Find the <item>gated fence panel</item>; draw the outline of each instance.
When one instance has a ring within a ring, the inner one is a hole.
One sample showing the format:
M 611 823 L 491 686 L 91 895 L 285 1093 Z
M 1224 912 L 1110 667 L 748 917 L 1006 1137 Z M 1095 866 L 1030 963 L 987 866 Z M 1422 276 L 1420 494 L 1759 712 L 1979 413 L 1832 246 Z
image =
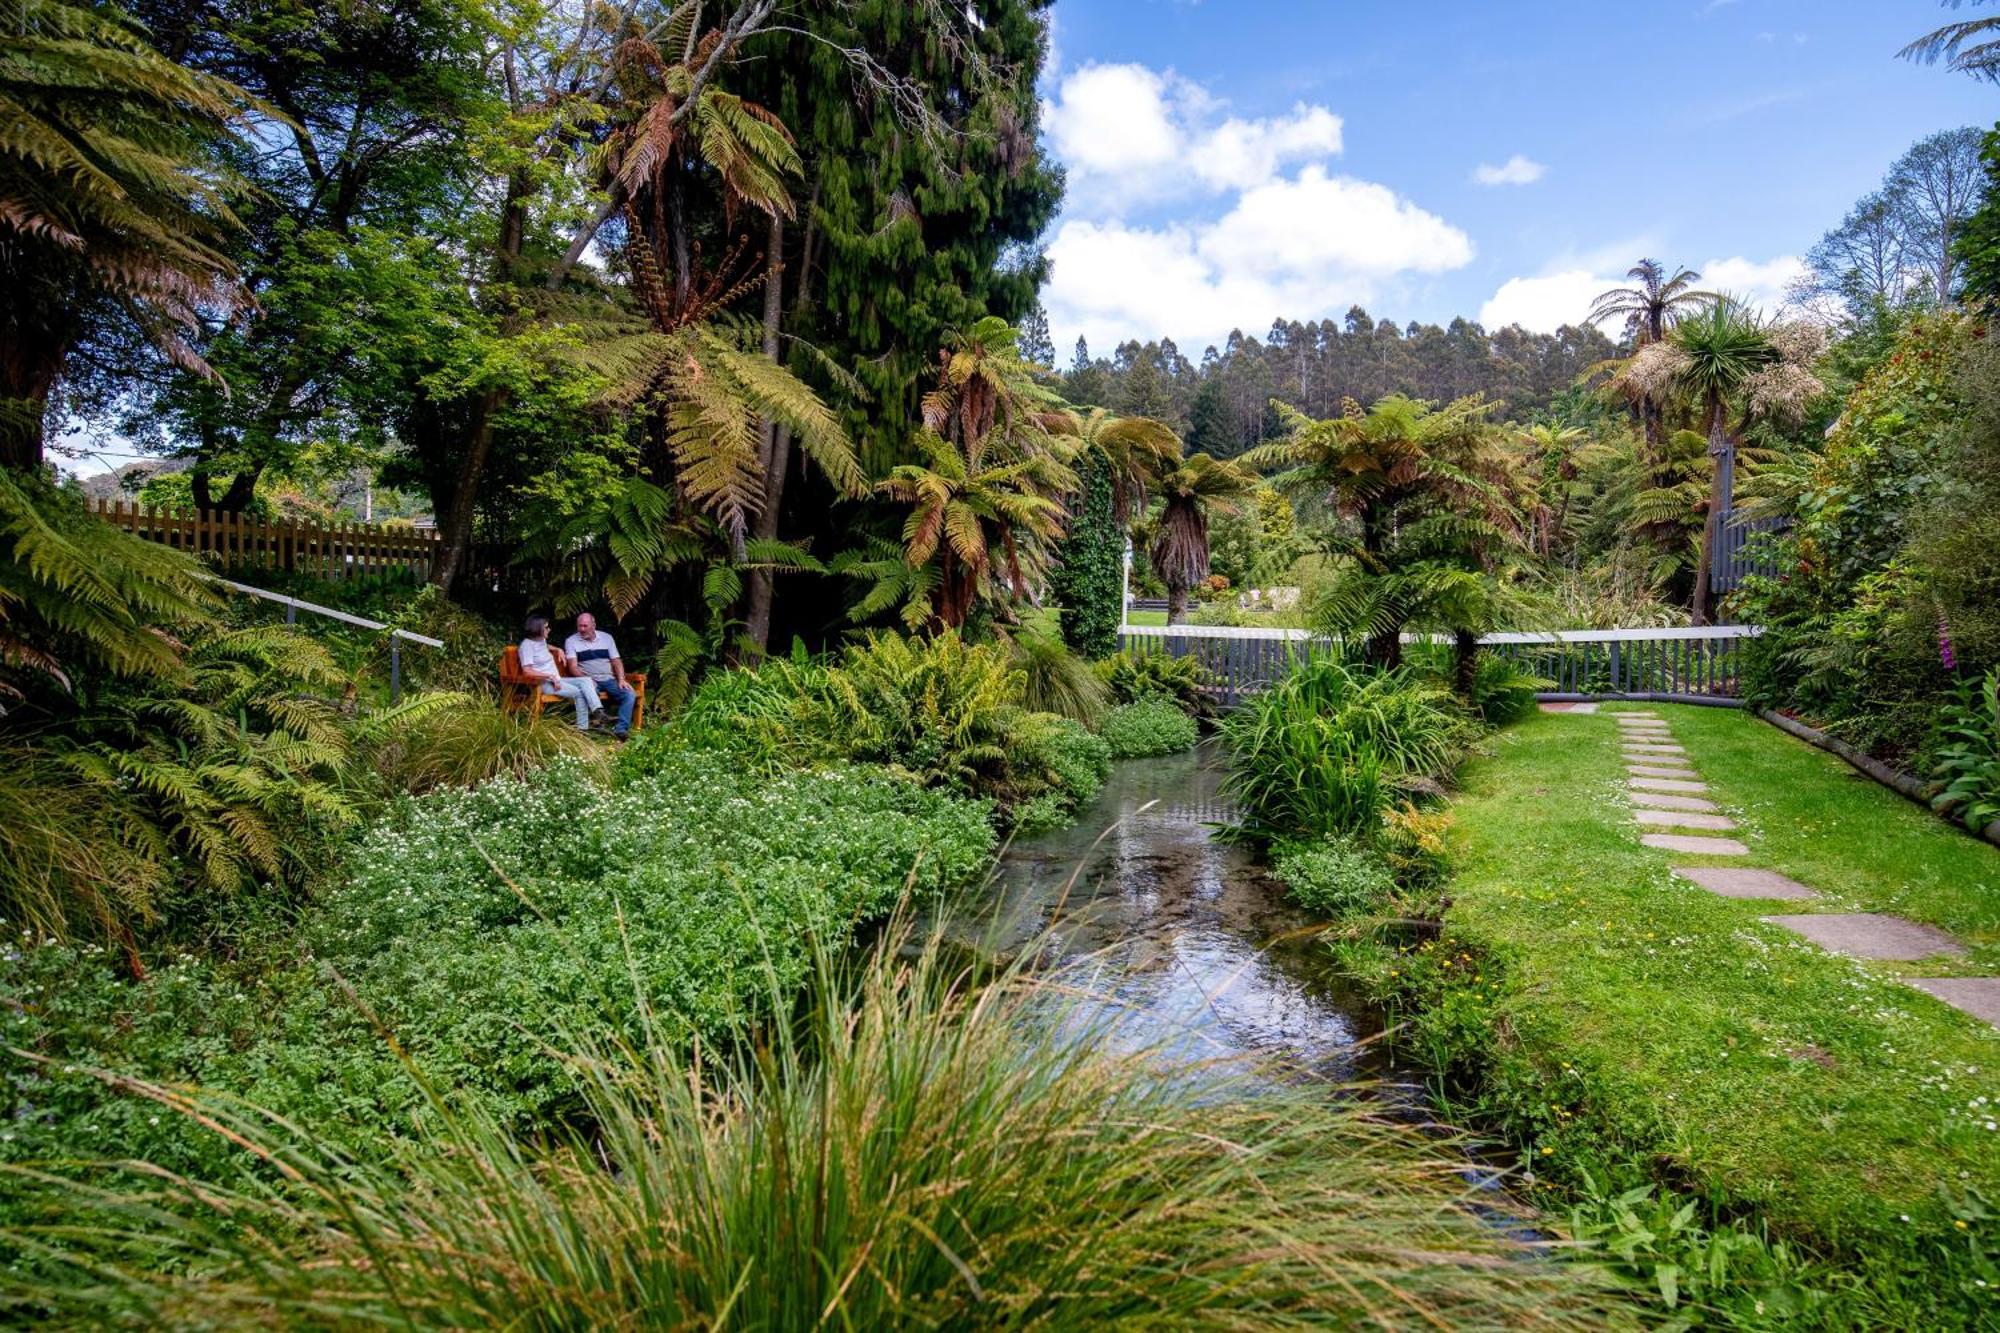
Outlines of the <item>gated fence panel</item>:
M 1740 691 L 1740 643 L 1761 631 L 1748 625 L 1690 628 L 1589 630 L 1497 633 L 1480 638 L 1481 646 L 1549 682 L 1544 695 L 1591 697 L 1629 695 L 1721 700 L 1734 699 Z M 1210 675 L 1214 693 L 1228 705 L 1278 679 L 1292 662 L 1309 653 L 1334 651 L 1335 643 L 1300 630 L 1197 626 L 1126 626 L 1121 631 L 1121 646 L 1136 652 L 1161 652 L 1197 660 Z M 1406 635 L 1406 643 L 1443 643 L 1447 640 Z
M 406 568 L 420 579 L 428 577 L 441 542 L 437 532 L 363 523 L 321 524 L 268 520 L 242 514 L 217 511 L 175 514 L 123 500 L 94 500 L 90 507 L 100 518 L 140 537 L 206 557 L 223 569 L 265 568 L 301 572 L 331 578 Z

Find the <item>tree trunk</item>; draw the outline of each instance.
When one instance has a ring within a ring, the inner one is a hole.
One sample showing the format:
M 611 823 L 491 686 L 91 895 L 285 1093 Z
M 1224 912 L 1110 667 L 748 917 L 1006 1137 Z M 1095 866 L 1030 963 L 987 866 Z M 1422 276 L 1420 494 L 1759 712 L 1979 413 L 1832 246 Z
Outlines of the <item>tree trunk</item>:
M 1710 584 L 1712 572 L 1712 555 L 1721 519 L 1726 475 L 1725 470 L 1731 462 L 1728 456 L 1731 448 L 1726 429 L 1726 405 L 1719 396 L 1711 396 L 1709 407 L 1708 450 L 1712 471 L 1711 486 L 1697 562 L 1691 612 L 1692 623 L 1698 627 L 1712 624 Z
M 1468 629 L 1461 628 L 1454 631 L 1454 689 L 1459 696 L 1468 703 L 1472 701 L 1476 680 L 1478 657 L 1480 651 L 1477 634 Z
M 501 386 L 482 392 L 473 402 L 470 421 L 463 434 L 464 448 L 449 502 L 438 516 L 440 548 L 429 582 L 447 594 L 466 564 L 477 507 L 479 488 L 491 447 L 494 419 L 511 398 L 511 391 Z M 524 171 L 510 175 L 500 214 L 494 268 L 500 286 L 511 285 L 516 278 L 525 230 L 525 203 L 533 183 Z M 503 319 L 501 329 L 503 338 L 519 331 L 524 318 L 517 308 Z
M 1189 589 L 1186 585 L 1176 582 L 1168 582 L 1168 626 L 1186 624 L 1189 596 Z
M 9 339 L 9 345 L 0 348 L 0 466 L 19 471 L 39 470 L 44 460 L 44 427 L 47 399 L 62 371 L 67 346 L 47 347 Z
M 768 418 L 763 425 L 762 460 L 763 473 L 762 502 L 753 522 L 752 535 L 765 541 L 777 536 L 789 458 L 790 435 L 787 426 Z M 784 227 L 782 215 L 774 212 L 769 219 L 763 313 L 763 353 L 774 362 L 778 358 L 782 300 Z M 774 590 L 774 572 L 765 568 L 749 571 L 744 631 L 760 657 L 767 651 Z
M 1398 624 L 1373 636 L 1368 640 L 1364 650 L 1366 659 L 1371 664 L 1384 669 L 1393 669 L 1402 665 L 1403 655 L 1401 636 L 1402 626 Z

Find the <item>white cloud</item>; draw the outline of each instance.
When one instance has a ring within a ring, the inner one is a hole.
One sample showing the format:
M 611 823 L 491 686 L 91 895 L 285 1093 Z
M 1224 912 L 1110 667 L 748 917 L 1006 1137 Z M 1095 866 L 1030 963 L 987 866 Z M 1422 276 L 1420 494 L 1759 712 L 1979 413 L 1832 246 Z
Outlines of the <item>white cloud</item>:
M 1701 267 L 1701 286 L 1708 290 L 1726 293 L 1739 298 L 1769 314 L 1776 314 L 1787 305 L 1789 288 L 1807 272 L 1806 265 L 1799 256 L 1787 255 L 1760 262 L 1740 256 L 1710 260 Z
M 1490 331 L 1516 322 L 1531 331 L 1551 332 L 1565 324 L 1582 324 L 1596 296 L 1607 289 L 1630 285 L 1630 280 L 1618 274 L 1600 271 L 1596 266 L 1566 266 L 1540 275 L 1509 278 L 1482 307 L 1478 319 Z M 1774 316 L 1786 305 L 1786 290 L 1806 269 L 1800 257 L 1787 255 L 1759 262 L 1741 256 L 1712 260 L 1700 266 L 1700 287 L 1738 297 Z M 1617 338 L 1623 326 L 1613 321 L 1599 325 L 1608 336 Z
M 1233 327 L 1259 332 L 1275 317 L 1312 318 L 1372 299 L 1391 280 L 1408 273 L 1435 273 L 1461 267 L 1472 259 L 1473 245 L 1464 232 L 1377 184 L 1329 174 L 1313 165 L 1291 180 L 1278 179 L 1248 191 L 1216 222 L 1145 227 L 1114 221 L 1068 220 L 1059 228 L 1049 248 L 1054 270 L 1044 298 L 1053 324 L 1067 340 L 1081 333 L 1101 355 L 1123 338 L 1171 336 L 1193 346 L 1219 339 Z
M 1287 115 L 1249 119 L 1225 115 L 1226 104 L 1190 80 L 1139 64 L 1093 64 L 1084 66 L 1060 80 L 1056 96 L 1044 109 L 1043 123 L 1055 152 L 1070 170 L 1069 208 L 1084 213 L 1118 215 L 1143 200 L 1203 189 L 1213 193 L 1245 189 L 1272 180 L 1288 164 L 1338 155 L 1342 148 L 1342 121 L 1324 106 L 1297 103 Z
M 1588 269 L 1567 269 L 1539 276 L 1509 278 L 1481 308 L 1478 321 L 1490 331 L 1516 323 L 1534 332 L 1552 332 L 1566 324 L 1581 325 L 1595 297 L 1608 288 L 1621 285 L 1619 281 L 1598 276 Z M 1620 329 L 1606 325 L 1604 331 L 1615 338 Z
M 1268 117 L 1231 116 L 1226 103 L 1192 80 L 1137 64 L 1090 64 L 1063 76 L 1042 117 L 1051 145 L 1070 172 L 1065 214 L 1048 247 L 1054 270 L 1043 298 L 1054 330 L 1065 343 L 1082 333 L 1101 354 L 1123 339 L 1172 337 L 1196 347 L 1233 329 L 1260 330 L 1276 317 L 1311 319 L 1374 297 L 1404 275 L 1441 273 L 1468 264 L 1474 249 L 1465 232 L 1380 184 L 1336 174 L 1329 164 L 1343 149 L 1342 120 L 1325 106 L 1296 103 L 1287 114 Z M 1199 215 L 1160 221 L 1148 206 L 1192 196 L 1215 200 Z
M 1531 184 L 1541 179 L 1546 173 L 1546 166 L 1519 154 L 1513 154 L 1504 164 L 1496 165 L 1482 163 L 1473 171 L 1473 180 L 1478 184 L 1486 186 L 1523 185 Z

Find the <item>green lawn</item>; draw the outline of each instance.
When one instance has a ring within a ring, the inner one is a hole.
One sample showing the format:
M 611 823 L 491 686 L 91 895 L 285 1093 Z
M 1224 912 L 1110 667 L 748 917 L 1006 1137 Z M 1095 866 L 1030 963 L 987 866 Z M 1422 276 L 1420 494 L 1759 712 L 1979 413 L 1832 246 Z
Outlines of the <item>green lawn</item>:
M 1127 613 L 1127 623 L 1142 626 L 1166 626 L 1168 613 L 1163 610 L 1134 610 Z
M 2000 1033 L 1895 981 L 1896 966 L 1844 960 L 1757 919 L 1814 906 L 1724 900 L 1668 874 L 1684 858 L 1642 847 L 1621 795 L 1625 774 L 1609 716 L 1539 714 L 1491 739 L 1492 754 L 1469 765 L 1458 810 L 1459 867 L 1444 925 L 1449 947 L 1496 960 L 1503 985 L 1472 990 L 1489 1070 L 1514 1090 L 1516 1131 L 1535 1161 L 1611 1144 L 1652 1159 L 1659 1174 L 1734 1205 L 1753 1205 L 1778 1228 L 1850 1255 L 1887 1256 L 1907 1275 L 1936 1261 L 1980 1301 L 2000 1280 L 1977 1247 L 2000 1234 L 1975 1198 L 2000 1199 Z M 1951 929 L 1975 946 L 1974 961 L 2000 970 L 2000 851 L 1964 835 L 1821 753 L 1736 710 L 1656 706 L 1754 850 L 1742 863 L 1779 870 L 1834 896 L 1822 908 L 1894 912 Z M 1548 1106 L 1540 1123 L 1519 1111 L 1527 1087 Z

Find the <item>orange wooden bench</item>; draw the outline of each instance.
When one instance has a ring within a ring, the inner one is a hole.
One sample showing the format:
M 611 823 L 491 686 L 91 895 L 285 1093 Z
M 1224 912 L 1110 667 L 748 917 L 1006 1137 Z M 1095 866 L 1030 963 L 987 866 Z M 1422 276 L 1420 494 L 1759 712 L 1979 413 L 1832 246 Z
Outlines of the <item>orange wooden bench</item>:
M 567 708 L 571 706 L 569 700 L 543 692 L 538 681 L 524 674 L 520 666 L 518 648 L 510 645 L 503 650 L 499 666 L 502 710 L 510 713 L 526 709 L 536 718 L 552 702 Z M 646 674 L 642 672 L 626 672 L 626 683 L 635 692 L 635 702 L 632 729 L 636 733 L 643 725 L 646 696 Z

